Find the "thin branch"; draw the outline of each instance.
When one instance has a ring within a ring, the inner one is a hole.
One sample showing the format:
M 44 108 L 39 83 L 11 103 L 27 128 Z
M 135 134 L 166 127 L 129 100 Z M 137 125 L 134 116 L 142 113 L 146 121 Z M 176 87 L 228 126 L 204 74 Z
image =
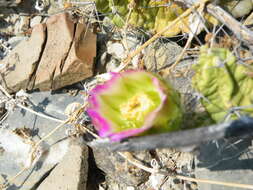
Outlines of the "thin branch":
M 184 180 L 200 183 L 205 183 L 219 185 L 231 187 L 235 187 L 247 189 L 253 189 L 253 185 L 245 184 L 232 183 L 226 182 L 216 181 L 204 179 L 198 179 L 184 176 L 178 175 L 174 176 L 179 179 Z
M 214 16 L 216 18 L 221 22 L 227 26 L 230 30 L 234 32 L 235 36 L 240 40 L 246 43 L 246 44 L 253 45 L 253 32 L 241 23 L 235 19 L 228 13 L 220 7 L 214 4 L 208 4 L 207 7 L 207 12 Z
M 124 141 L 120 142 L 98 143 L 93 142 L 88 145 L 95 147 L 107 148 L 112 151 L 134 151 L 149 150 L 159 148 L 170 148 L 168 147 L 175 148 L 186 147 L 198 145 L 201 143 L 222 138 L 245 137 L 253 136 L 253 118 L 243 117 L 238 120 L 233 121 L 210 126 L 193 129 L 186 130 L 160 134 L 140 137 L 130 138 Z
M 56 122 L 60 123 L 64 123 L 64 120 L 62 120 L 49 116 L 46 115 L 35 111 L 22 105 L 23 104 L 17 104 L 17 106 L 21 108 L 34 114 L 46 119 L 49 119 Z
M 118 154 L 130 163 L 135 166 L 149 173 L 159 173 L 159 171 L 149 167 L 145 166 L 139 161 L 134 158 L 131 153 L 127 152 L 121 153 L 122 152 L 118 152 Z
M 69 119 L 66 120 L 62 123 L 56 127 L 46 135 L 39 140 L 35 145 L 34 149 L 36 149 L 39 145 L 53 134 L 59 129 L 69 122 L 71 120 Z

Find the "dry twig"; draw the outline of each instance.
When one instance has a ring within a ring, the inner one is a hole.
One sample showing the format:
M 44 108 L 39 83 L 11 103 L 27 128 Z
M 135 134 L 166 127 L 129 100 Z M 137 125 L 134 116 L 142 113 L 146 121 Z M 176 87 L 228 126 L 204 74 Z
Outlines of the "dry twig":
M 208 4 L 207 7 L 207 12 L 214 16 L 216 18 L 221 22 L 227 26 L 230 30 L 234 32 L 235 36 L 240 40 L 246 43 L 246 44 L 253 45 L 253 31 L 252 31 L 245 26 L 234 18 L 228 13 L 223 9 L 221 7 L 214 4 Z

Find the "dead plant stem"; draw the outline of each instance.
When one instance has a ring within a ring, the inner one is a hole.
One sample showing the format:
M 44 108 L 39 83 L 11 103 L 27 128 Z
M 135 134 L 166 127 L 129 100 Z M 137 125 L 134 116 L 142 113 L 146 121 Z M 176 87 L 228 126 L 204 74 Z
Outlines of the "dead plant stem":
M 134 2 L 133 0 L 130 4 L 129 11 L 127 15 L 127 17 L 123 30 L 123 41 L 122 39 L 123 45 L 124 45 L 128 55 L 129 51 L 129 48 L 127 42 L 127 29 L 130 17 L 134 6 L 135 6 Z
M 118 154 L 126 160 L 133 165 L 134 165 L 139 168 L 149 173 L 157 173 L 158 171 L 152 168 L 148 167 L 144 165 L 140 162 L 135 159 L 130 152 L 123 152 L 125 153 L 118 152 Z
M 71 120 L 69 119 L 66 120 L 62 123 L 56 127 L 46 135 L 43 137 L 36 143 L 34 148 L 36 149 L 42 142 L 48 138 L 53 134 L 59 129 L 69 122 Z
M 184 47 L 180 54 L 178 55 L 176 60 L 174 64 L 172 64 L 169 68 L 170 73 L 179 63 L 183 57 L 188 47 L 190 47 L 190 45 L 192 41 L 198 30 L 201 20 L 202 19 L 197 20 L 199 21 L 196 26 L 197 27 L 192 30 L 194 31 L 191 31 L 191 28 L 189 28 L 191 33 L 190 34 L 185 46 Z M 201 4 L 198 8 L 199 11 L 198 11 L 200 15 L 197 14 L 195 15 L 201 17 L 204 11 L 205 4 L 203 4 L 205 3 Z M 187 25 L 184 21 L 183 24 L 187 26 Z
M 44 118 L 47 119 L 49 119 L 56 122 L 60 123 L 64 123 L 64 121 L 53 117 L 49 116 L 46 115 L 35 111 L 22 105 L 23 104 L 17 104 L 17 106 L 19 106 L 21 108 L 34 114 Z

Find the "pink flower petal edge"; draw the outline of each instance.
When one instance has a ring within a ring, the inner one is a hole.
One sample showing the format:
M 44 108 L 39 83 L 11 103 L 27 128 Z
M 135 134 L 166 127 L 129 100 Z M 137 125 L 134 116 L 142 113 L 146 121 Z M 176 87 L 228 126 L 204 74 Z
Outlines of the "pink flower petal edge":
M 163 91 L 160 83 L 158 79 L 153 75 L 144 71 L 140 71 L 130 70 L 123 73 L 111 73 L 112 76 L 110 80 L 106 81 L 104 84 L 98 85 L 93 89 L 91 90 L 89 99 L 88 100 L 90 104 L 90 106 L 87 110 L 88 115 L 92 118 L 92 122 L 93 124 L 96 128 L 98 130 L 99 136 L 104 137 L 108 137 L 113 141 L 118 141 L 124 138 L 136 135 L 143 132 L 152 127 L 153 122 L 156 117 L 158 113 L 162 108 L 167 98 L 167 96 Z M 113 86 L 116 81 L 117 80 L 124 75 L 128 75 L 129 73 L 131 74 L 133 72 L 144 72 L 148 74 L 149 74 L 152 79 L 153 85 L 157 87 L 157 91 L 160 95 L 161 101 L 160 105 L 146 116 L 145 123 L 139 128 L 131 129 L 123 131 L 117 132 L 113 132 L 111 126 L 110 121 L 109 121 L 104 117 L 102 115 L 99 111 L 100 106 L 97 97 L 103 92 L 107 91 Z

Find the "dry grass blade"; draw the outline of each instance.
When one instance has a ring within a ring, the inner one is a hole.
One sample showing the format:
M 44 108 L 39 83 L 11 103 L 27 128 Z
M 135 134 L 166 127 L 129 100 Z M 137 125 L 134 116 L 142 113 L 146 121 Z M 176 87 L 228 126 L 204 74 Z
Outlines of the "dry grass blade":
M 130 17 L 134 7 L 135 7 L 135 2 L 136 1 L 132 0 L 129 5 L 129 11 L 127 15 L 126 21 L 123 28 L 123 38 L 122 42 L 125 48 L 127 53 L 129 53 L 129 49 L 127 41 L 127 30 L 129 22 Z

